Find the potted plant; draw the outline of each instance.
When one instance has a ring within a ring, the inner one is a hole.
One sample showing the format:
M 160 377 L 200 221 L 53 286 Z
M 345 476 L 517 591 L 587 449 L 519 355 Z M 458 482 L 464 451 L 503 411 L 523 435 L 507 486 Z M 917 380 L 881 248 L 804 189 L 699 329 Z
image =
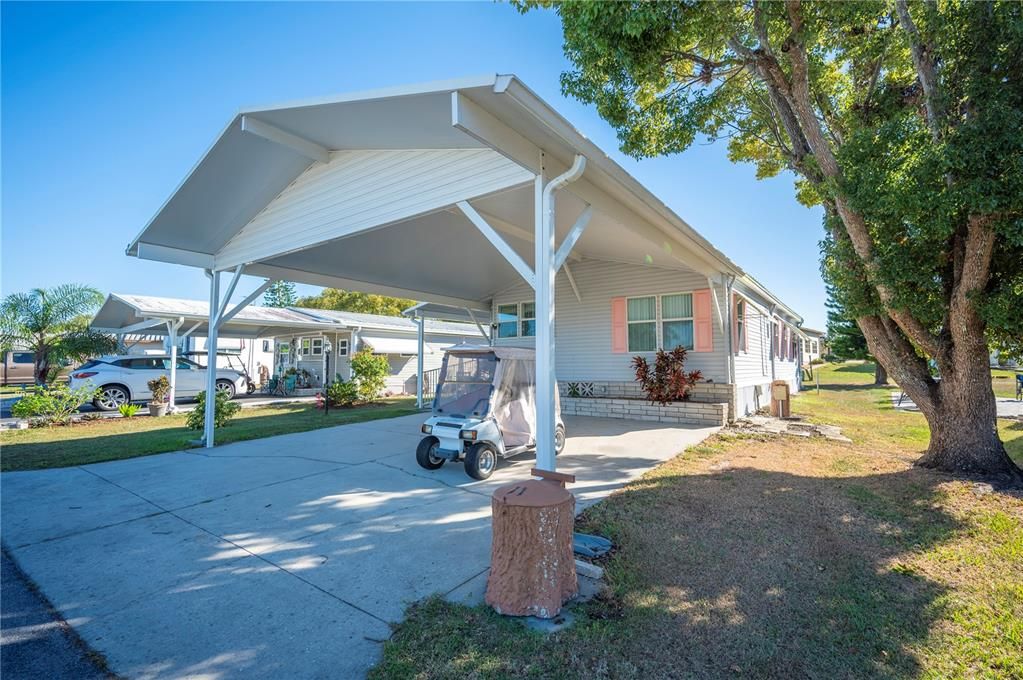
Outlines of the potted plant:
M 148 405 L 151 416 L 158 417 L 164 416 L 167 412 L 169 405 L 169 398 L 170 384 L 166 375 L 162 375 L 157 379 L 149 380 L 147 384 L 152 394 L 152 398 Z

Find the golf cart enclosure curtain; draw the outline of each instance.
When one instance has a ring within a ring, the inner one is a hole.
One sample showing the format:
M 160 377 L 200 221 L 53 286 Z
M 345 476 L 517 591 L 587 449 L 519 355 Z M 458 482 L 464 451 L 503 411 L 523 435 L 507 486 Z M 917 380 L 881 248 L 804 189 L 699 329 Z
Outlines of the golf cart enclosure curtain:
M 536 409 L 536 378 L 535 359 L 505 358 L 499 361 L 495 383 L 494 414 L 502 433 L 505 445 L 509 448 L 534 444 L 537 426 Z

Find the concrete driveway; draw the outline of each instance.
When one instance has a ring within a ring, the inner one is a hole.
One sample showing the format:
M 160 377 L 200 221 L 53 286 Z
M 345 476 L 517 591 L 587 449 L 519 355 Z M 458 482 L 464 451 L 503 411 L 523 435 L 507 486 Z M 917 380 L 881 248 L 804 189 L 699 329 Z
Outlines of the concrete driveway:
M 433 472 L 421 469 L 413 459 L 423 416 L 417 415 L 219 446 L 209 452 L 174 453 L 67 469 L 2 474 L 2 539 L 22 568 L 88 644 L 105 655 L 113 671 L 131 678 L 207 677 L 360 677 L 379 659 L 380 647 L 408 604 L 436 592 L 469 604 L 482 600 L 490 549 L 490 494 L 499 484 L 528 477 L 532 456 L 506 461 L 489 481 L 472 481 L 458 464 Z M 570 436 L 558 469 L 578 475 L 574 490 L 580 509 L 713 432 L 713 428 L 668 427 L 660 424 L 576 417 L 567 421 Z

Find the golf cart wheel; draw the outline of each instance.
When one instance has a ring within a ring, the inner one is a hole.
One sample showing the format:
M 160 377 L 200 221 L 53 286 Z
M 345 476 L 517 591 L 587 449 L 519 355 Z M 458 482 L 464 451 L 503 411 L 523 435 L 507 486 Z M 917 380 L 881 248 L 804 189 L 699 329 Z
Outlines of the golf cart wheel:
M 234 399 L 236 392 L 235 385 L 231 381 L 225 380 L 218 380 L 216 383 L 216 387 L 217 391 L 226 394 L 229 400 Z
M 436 455 L 439 444 L 438 438 L 433 436 L 427 436 L 421 440 L 417 448 L 416 457 L 418 464 L 422 467 L 429 470 L 435 470 L 440 468 L 445 462 L 445 458 Z
M 497 466 L 498 457 L 495 449 L 490 444 L 483 442 L 479 442 L 471 447 L 465 457 L 464 465 L 466 473 L 471 477 L 478 480 L 484 480 L 490 477 L 493 473 Z
M 566 443 L 566 432 L 564 426 L 558 425 L 555 432 L 554 451 L 556 456 L 562 452 Z

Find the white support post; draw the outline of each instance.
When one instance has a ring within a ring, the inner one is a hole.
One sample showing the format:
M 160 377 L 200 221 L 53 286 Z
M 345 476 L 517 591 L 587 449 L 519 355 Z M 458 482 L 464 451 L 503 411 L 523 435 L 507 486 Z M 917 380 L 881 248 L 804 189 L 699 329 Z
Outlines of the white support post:
M 593 212 L 592 206 L 587 205 L 575 222 L 561 245 L 558 249 L 556 254 L 554 267 L 556 272 L 566 261 L 570 253 L 590 222 Z
M 563 265 L 566 276 L 573 291 L 575 298 L 578 300 L 576 301 L 581 303 L 581 295 L 570 268 L 566 261 Z
M 214 444 L 214 426 L 218 332 L 219 320 L 217 316 L 219 310 L 220 296 L 220 272 L 207 270 L 206 274 L 210 279 L 210 295 L 207 342 L 207 372 L 204 429 L 204 448 L 212 448 Z
M 170 385 L 169 394 L 169 410 L 172 414 L 176 409 L 175 403 L 176 395 L 176 375 L 178 331 L 184 323 L 184 318 L 179 317 L 176 321 L 167 321 L 168 337 L 170 345 L 170 368 L 169 381 Z
M 425 344 L 424 340 L 425 330 L 425 318 L 421 315 L 417 315 L 417 392 L 416 396 L 417 400 L 417 408 L 422 409 L 424 404 L 423 399 L 423 395 L 424 387 L 423 383 L 424 377 L 424 350 Z
M 556 367 L 554 326 L 555 322 L 555 279 L 557 271 L 555 245 L 555 192 L 563 186 L 579 178 L 585 169 L 585 157 L 577 155 L 570 169 L 544 186 L 542 176 L 537 176 L 534 185 L 534 200 L 536 205 L 534 270 L 536 278 L 535 293 L 536 321 L 536 393 L 537 415 L 536 460 L 538 469 L 554 471 L 556 467 L 554 446 L 555 442 Z

